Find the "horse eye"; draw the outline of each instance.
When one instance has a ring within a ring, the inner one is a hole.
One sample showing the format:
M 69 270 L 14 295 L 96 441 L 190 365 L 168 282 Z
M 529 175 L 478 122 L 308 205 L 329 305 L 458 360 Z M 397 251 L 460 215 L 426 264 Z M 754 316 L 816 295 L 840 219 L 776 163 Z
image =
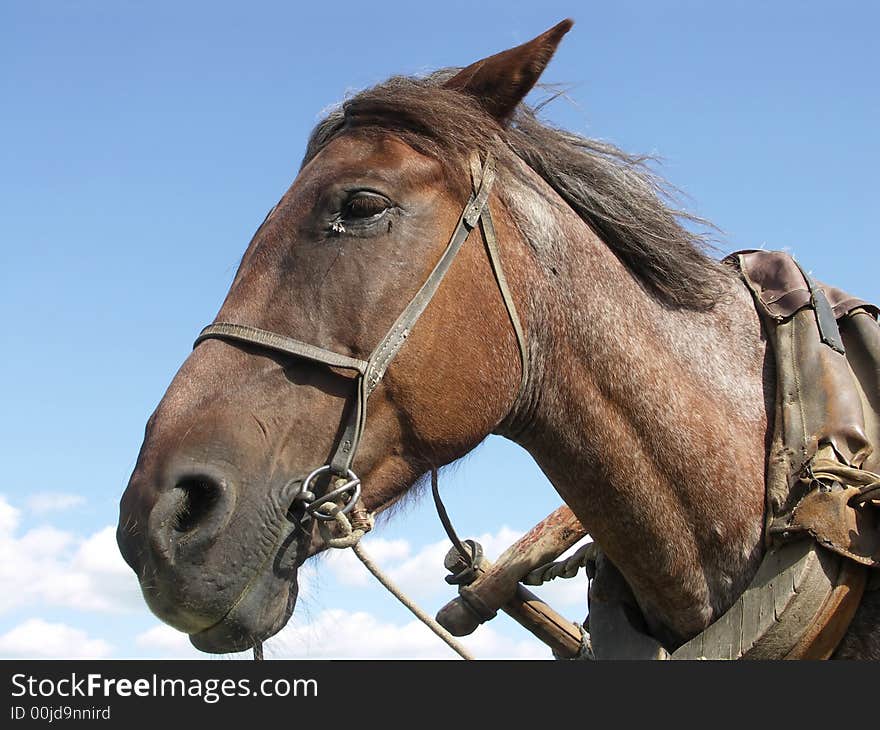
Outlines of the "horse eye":
M 344 206 L 343 213 L 343 218 L 347 220 L 362 220 L 374 217 L 379 215 L 392 206 L 385 197 L 375 193 L 363 192 L 358 192 L 351 196 Z

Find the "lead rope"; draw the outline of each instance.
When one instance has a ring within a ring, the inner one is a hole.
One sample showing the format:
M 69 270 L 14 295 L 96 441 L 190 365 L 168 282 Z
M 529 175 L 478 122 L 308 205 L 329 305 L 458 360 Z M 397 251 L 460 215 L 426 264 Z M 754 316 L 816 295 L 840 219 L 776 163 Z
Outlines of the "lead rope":
M 353 527 L 351 522 L 338 505 L 328 503 L 320 507 L 325 514 L 332 517 L 339 526 L 343 535 L 334 538 L 326 537 L 326 545 L 331 548 L 343 549 L 350 548 L 371 574 L 415 616 L 461 657 L 466 660 L 473 660 L 477 658 L 469 652 L 466 647 L 444 628 L 432 617 L 426 613 L 393 582 L 378 566 L 360 544 L 360 540 L 372 527 L 372 515 L 365 520 L 360 520 L 357 527 Z M 253 648 L 253 658 L 258 661 L 263 659 L 262 642 L 257 642 Z M 326 534 L 326 523 L 322 522 L 318 524 L 322 534 Z M 432 475 L 436 480 L 436 469 Z
M 466 660 L 476 659 L 471 653 L 432 617 L 427 614 L 394 583 L 378 566 L 360 544 L 360 540 L 372 525 L 372 517 L 367 526 L 353 529 L 351 522 L 335 503 L 327 506 L 327 514 L 332 515 L 342 531 L 342 537 L 327 539 L 327 546 L 335 548 L 350 548 L 371 574 L 414 615 L 460 656 Z

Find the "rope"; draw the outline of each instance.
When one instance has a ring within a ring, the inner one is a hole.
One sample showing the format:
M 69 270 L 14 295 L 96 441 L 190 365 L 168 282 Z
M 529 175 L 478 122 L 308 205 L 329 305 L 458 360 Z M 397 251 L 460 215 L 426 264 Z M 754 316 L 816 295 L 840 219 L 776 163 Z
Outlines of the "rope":
M 436 467 L 431 467 L 431 480 L 432 494 L 437 511 L 442 525 L 451 542 L 465 562 L 469 561 L 471 557 L 471 553 L 469 553 L 458 536 L 452 524 L 451 520 L 439 494 L 438 477 L 438 472 Z
M 588 564 L 595 562 L 597 549 L 593 542 L 585 544 L 568 558 L 563 560 L 547 563 L 529 572 L 521 581 L 524 585 L 539 586 L 558 577 L 565 578 L 574 578 L 582 567 L 587 568 L 588 577 L 593 572 Z
M 357 518 L 355 528 L 337 504 L 330 503 L 320 505 L 319 509 L 327 516 L 333 517 L 340 527 L 342 536 L 331 537 L 326 521 L 319 522 L 319 529 L 327 547 L 341 549 L 350 548 L 371 574 L 414 615 L 421 621 L 454 651 L 465 660 L 476 659 L 465 647 L 433 618 L 420 609 L 377 565 L 359 543 L 361 539 L 373 526 L 372 514 Z M 253 660 L 263 660 L 263 647 L 261 641 L 253 645 Z M 436 470 L 433 474 L 436 485 Z
M 470 652 L 433 618 L 424 612 L 383 573 L 358 543 L 352 546 L 355 554 L 374 577 L 406 607 L 412 613 L 430 629 L 454 651 L 465 660 L 471 660 L 476 659 Z
M 329 505 L 321 505 L 322 509 L 326 507 L 325 514 L 329 514 L 339 523 L 343 534 L 337 537 L 331 537 L 326 522 L 319 522 L 319 531 L 326 545 L 331 548 L 342 549 L 355 547 L 361 538 L 372 529 L 373 523 L 372 516 L 367 517 L 366 521 L 362 521 L 357 527 L 353 527 L 352 523 L 336 504 Z
M 360 544 L 360 540 L 373 526 L 373 515 L 359 516 L 355 528 L 337 504 L 328 503 L 320 506 L 322 511 L 337 522 L 342 532 L 340 536 L 332 537 L 325 521 L 319 522 L 319 529 L 327 547 L 341 549 L 350 548 L 371 574 L 415 616 L 461 657 L 466 660 L 476 659 L 461 643 L 432 617 L 427 614 L 395 584 L 377 565 Z M 592 576 L 597 551 L 595 543 L 587 543 L 566 559 L 545 564 L 529 572 L 521 581 L 525 585 L 538 586 L 557 578 L 571 578 L 576 576 L 582 566 L 586 568 L 588 576 Z M 436 469 L 432 469 L 432 489 L 443 524 L 451 540 L 464 558 L 468 555 L 453 528 L 438 493 Z M 253 660 L 263 660 L 263 642 L 256 642 L 253 647 Z M 592 654 L 587 641 L 582 649 L 585 655 Z
M 880 495 L 880 478 L 877 474 L 864 469 L 858 469 L 847 466 L 834 459 L 824 458 L 816 458 L 812 465 L 812 475 L 814 479 L 825 479 L 829 481 L 839 481 L 858 488 L 860 492 L 855 501 L 861 503 L 877 499 Z
M 420 609 L 376 564 L 364 549 L 359 542 L 367 530 L 359 528 L 352 530 L 352 525 L 347 516 L 340 511 L 337 505 L 330 505 L 328 509 L 340 526 L 343 533 L 341 537 L 329 539 L 327 543 L 330 547 L 346 548 L 351 547 L 354 553 L 372 575 L 414 615 L 421 621 L 462 658 L 466 660 L 476 659 L 470 652 L 433 618 Z

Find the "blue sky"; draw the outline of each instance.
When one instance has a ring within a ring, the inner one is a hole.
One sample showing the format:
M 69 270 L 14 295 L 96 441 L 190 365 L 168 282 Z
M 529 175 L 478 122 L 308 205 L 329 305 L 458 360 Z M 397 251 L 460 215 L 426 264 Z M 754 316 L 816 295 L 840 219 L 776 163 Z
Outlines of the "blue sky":
M 0 215 L 3 407 L 0 411 L 0 452 L 6 469 L 0 495 L 0 656 L 178 656 L 188 651 L 145 610 L 108 533 L 142 438 L 143 426 L 202 326 L 213 318 L 254 229 L 295 176 L 307 135 L 322 111 L 349 92 L 397 74 L 464 64 L 528 39 L 567 16 L 576 20 L 543 80 L 571 84 L 570 103 L 558 100 L 543 115 L 558 125 L 665 158 L 663 173 L 689 196 L 689 206 L 724 229 L 723 250 L 760 246 L 789 249 L 820 278 L 878 302 L 878 114 L 876 33 L 880 9 L 870 2 L 578 2 L 310 3 L 30 2 L 11 0 L 0 5 Z M 335 557 L 314 569 L 303 610 L 292 621 L 303 630 L 266 647 L 269 655 L 445 656 L 392 601 L 362 580 L 346 559 Z M 440 479 L 461 533 L 482 535 L 498 546 L 557 507 L 559 499 L 526 454 L 504 441 L 492 439 Z M 420 499 L 376 533 L 374 548 L 432 611 L 452 596 L 436 572 L 436 586 L 415 568 L 442 554 L 442 532 L 427 499 Z M 477 635 L 477 651 L 490 656 L 542 655 L 541 648 L 507 622 Z M 583 618 L 582 585 L 555 589 L 554 597 L 572 618 Z M 365 648 L 339 628 L 383 638 Z

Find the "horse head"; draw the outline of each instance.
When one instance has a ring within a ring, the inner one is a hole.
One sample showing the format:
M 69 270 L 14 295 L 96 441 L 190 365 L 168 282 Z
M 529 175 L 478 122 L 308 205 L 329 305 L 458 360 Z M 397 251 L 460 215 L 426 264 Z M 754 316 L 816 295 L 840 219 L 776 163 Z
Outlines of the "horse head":
M 486 181 L 491 153 L 505 154 L 499 141 L 517 106 L 537 81 L 571 22 L 565 21 L 526 44 L 424 81 L 393 80 L 352 98 L 314 130 L 299 175 L 253 236 L 217 318 L 180 368 L 147 425 L 143 446 L 121 503 L 118 542 L 124 557 L 137 574 L 147 603 L 160 619 L 189 634 L 195 647 L 216 653 L 244 649 L 282 629 L 294 609 L 298 566 L 325 546 L 324 532 L 298 508 L 332 490 L 330 471 L 349 477 L 339 503 L 352 502 L 357 481 L 363 509 L 376 514 L 393 505 L 426 470 L 460 458 L 494 430 L 515 427 L 520 413 L 528 408 L 523 337 L 528 338 L 529 316 L 524 316 L 524 334 L 511 325 L 511 306 L 471 219 L 458 252 L 416 324 L 388 344 L 395 359 L 377 357 L 377 346 L 422 286 L 461 227 L 462 212 Z M 515 293 L 528 287 L 518 264 L 529 254 L 522 235 L 487 183 L 485 187 Z M 364 367 L 379 362 L 381 380 L 370 381 Z M 369 388 L 369 417 L 364 421 L 365 392 Z M 430 117 L 439 106 L 449 112 Z

